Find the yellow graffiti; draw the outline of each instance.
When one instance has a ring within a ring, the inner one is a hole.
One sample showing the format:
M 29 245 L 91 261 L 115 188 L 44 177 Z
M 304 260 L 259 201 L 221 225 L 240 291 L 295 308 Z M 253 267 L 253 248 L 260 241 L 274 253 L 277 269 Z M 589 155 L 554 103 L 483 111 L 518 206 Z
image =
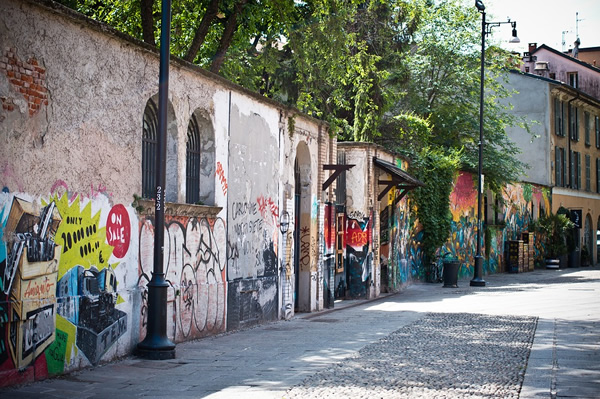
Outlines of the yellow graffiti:
M 56 316 L 56 329 L 61 330 L 65 332 L 67 336 L 66 348 L 65 357 L 66 363 L 69 364 L 70 362 L 77 353 L 77 347 L 75 341 L 77 334 L 76 330 L 76 326 L 66 319 L 58 314 Z M 74 354 L 70 353 L 74 350 Z
M 109 266 L 113 268 L 117 265 L 109 265 L 108 261 L 112 254 L 113 248 L 106 241 L 106 227 L 99 228 L 100 212 L 92 216 L 91 200 L 81 209 L 79 197 L 75 198 L 70 205 L 67 195 L 62 195 L 59 199 L 56 193 L 48 202 L 54 201 L 63 219 L 56 233 L 55 242 L 61 246 L 61 253 L 58 276 L 59 281 L 64 274 L 77 265 L 80 265 L 87 269 L 94 265 L 99 271 Z

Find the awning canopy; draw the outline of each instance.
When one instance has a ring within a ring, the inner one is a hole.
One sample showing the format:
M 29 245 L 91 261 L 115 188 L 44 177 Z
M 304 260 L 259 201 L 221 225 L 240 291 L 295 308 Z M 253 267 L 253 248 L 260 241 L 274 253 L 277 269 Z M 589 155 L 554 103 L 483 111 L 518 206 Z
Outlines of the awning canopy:
M 373 156 L 374 165 L 392 176 L 392 180 L 379 180 L 377 184 L 386 186 L 383 191 L 379 193 L 378 200 L 380 200 L 394 187 L 395 187 L 401 190 L 400 197 L 396 199 L 396 202 L 400 200 L 411 190 L 424 185 L 421 181 L 415 178 L 406 172 L 391 163 Z

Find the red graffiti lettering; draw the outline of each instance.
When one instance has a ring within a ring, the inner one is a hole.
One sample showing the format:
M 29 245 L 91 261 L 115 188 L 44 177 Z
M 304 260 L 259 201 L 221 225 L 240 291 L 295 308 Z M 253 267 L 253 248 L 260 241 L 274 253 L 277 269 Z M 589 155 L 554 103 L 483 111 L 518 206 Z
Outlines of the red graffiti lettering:
M 216 174 L 219 178 L 222 188 L 223 194 L 226 195 L 228 187 L 227 182 L 221 162 L 217 162 L 217 165 Z
M 47 297 L 55 290 L 54 287 L 55 284 L 46 277 L 43 282 L 35 280 L 30 280 L 24 293 L 24 298 L 36 298 Z
M 279 220 L 279 209 L 277 205 L 270 196 L 268 199 L 261 195 L 261 196 L 257 198 L 257 202 L 259 207 L 259 211 L 264 219 L 268 221 L 273 221 L 275 225 L 278 225 Z

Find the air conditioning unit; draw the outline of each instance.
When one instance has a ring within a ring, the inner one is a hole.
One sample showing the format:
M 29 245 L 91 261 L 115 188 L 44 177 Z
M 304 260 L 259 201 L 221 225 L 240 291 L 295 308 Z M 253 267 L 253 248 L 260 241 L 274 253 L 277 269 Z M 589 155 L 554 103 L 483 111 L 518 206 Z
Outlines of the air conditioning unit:
M 533 68 L 537 71 L 547 71 L 548 69 L 548 62 L 543 61 L 539 61 L 535 63 L 535 68 Z

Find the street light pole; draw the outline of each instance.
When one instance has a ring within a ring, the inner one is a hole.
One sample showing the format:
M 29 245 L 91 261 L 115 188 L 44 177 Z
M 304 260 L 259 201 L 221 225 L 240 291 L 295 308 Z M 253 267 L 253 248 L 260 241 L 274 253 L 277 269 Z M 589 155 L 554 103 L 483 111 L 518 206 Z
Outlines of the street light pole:
M 158 140 L 156 164 L 157 172 L 156 181 L 154 259 L 152 277 L 148 285 L 147 331 L 145 339 L 137 345 L 137 356 L 154 360 L 175 359 L 175 344 L 170 341 L 166 334 L 167 314 L 167 292 L 169 285 L 165 278 L 164 267 L 164 216 L 165 198 L 167 127 L 167 117 L 168 95 L 170 46 L 171 0 L 162 0 L 162 7 L 160 51 L 159 92 L 158 121 Z
M 483 264 L 483 257 L 481 253 L 482 231 L 482 207 L 483 185 L 483 151 L 484 109 L 484 82 L 485 60 L 485 36 L 491 32 L 491 28 L 506 23 L 510 23 L 512 27 L 512 36 L 511 43 L 519 43 L 516 28 L 516 22 L 511 22 L 510 19 L 506 22 L 486 22 L 486 18 L 485 7 L 482 0 L 475 0 L 475 6 L 482 15 L 481 46 L 480 94 L 479 124 L 478 165 L 478 181 L 477 226 L 477 237 L 476 252 L 474 270 L 474 277 L 470 282 L 470 286 L 486 286 L 485 280 L 482 278 Z
M 481 252 L 481 215 L 483 183 L 482 181 L 483 167 L 483 131 L 484 91 L 485 38 L 486 34 L 485 7 L 481 1 L 476 1 L 476 6 L 482 14 L 481 55 L 480 82 L 480 98 L 479 121 L 479 138 L 478 151 L 479 155 L 478 164 L 478 181 L 477 224 L 477 238 L 475 262 L 474 273 L 474 277 L 470 282 L 470 286 L 485 286 L 485 282 L 482 277 L 483 260 Z

